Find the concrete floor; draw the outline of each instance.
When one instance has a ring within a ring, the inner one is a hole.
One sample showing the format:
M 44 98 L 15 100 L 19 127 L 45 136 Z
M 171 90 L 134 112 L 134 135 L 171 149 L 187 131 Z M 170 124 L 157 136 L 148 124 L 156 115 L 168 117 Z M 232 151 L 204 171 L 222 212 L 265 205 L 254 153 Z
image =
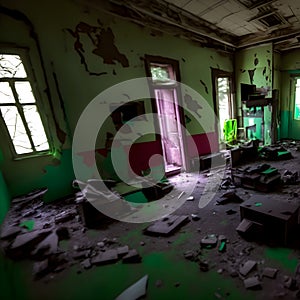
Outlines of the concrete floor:
M 60 270 L 48 274 L 40 279 L 33 280 L 32 267 L 33 263 L 31 259 L 13 260 L 5 257 L 3 252 L 0 256 L 0 288 L 4 299 L 113 299 L 129 286 L 145 275 L 149 275 L 146 299 L 277 299 L 291 299 L 296 298 L 297 290 L 291 290 L 284 287 L 284 276 L 293 276 L 299 260 L 300 251 L 298 237 L 291 241 L 289 246 L 277 246 L 265 241 L 246 241 L 235 231 L 240 221 L 239 203 L 230 203 L 223 205 L 216 205 L 216 201 L 226 190 L 218 190 L 214 199 L 206 207 L 199 209 L 197 201 L 204 191 L 206 173 L 199 175 L 199 183 L 193 194 L 196 200 L 185 202 L 175 213 L 179 215 L 197 213 L 201 220 L 192 220 L 168 237 L 159 237 L 144 235 L 143 230 L 150 224 L 135 224 L 116 222 L 111 222 L 97 229 L 89 229 L 84 233 L 85 237 L 75 232 L 82 227 L 74 226 L 70 240 L 60 242 L 60 248 L 68 253 L 73 251 L 74 245 L 90 243 L 92 247 L 104 238 L 115 239 L 116 243 L 136 249 L 142 257 L 142 263 L 124 264 L 120 261 L 116 263 L 103 266 L 94 266 L 87 270 L 82 269 L 79 261 L 68 263 Z M 257 261 L 257 268 L 248 275 L 260 275 L 264 267 L 272 267 L 279 269 L 276 279 L 262 278 L 262 290 L 249 290 L 245 289 L 241 276 L 234 276 L 233 269 L 249 259 Z M 198 263 L 184 259 L 184 252 L 191 250 L 200 250 L 200 240 L 208 234 L 225 235 L 228 240 L 225 252 L 219 252 L 218 248 L 208 249 L 201 249 L 200 260 L 208 262 L 209 269 L 206 273 L 200 270 Z M 285 161 L 267 162 L 282 172 L 287 169 L 294 171 L 300 171 L 300 152 L 290 149 L 295 158 Z M 267 193 L 271 198 L 300 200 L 292 195 L 300 190 L 299 183 L 295 185 L 284 186 L 275 192 Z M 236 187 L 236 193 L 244 200 L 261 193 Z M 237 213 L 230 215 L 225 212 L 231 209 Z M 55 203 L 50 207 L 55 210 Z M 211 173 L 218 172 L 214 169 Z

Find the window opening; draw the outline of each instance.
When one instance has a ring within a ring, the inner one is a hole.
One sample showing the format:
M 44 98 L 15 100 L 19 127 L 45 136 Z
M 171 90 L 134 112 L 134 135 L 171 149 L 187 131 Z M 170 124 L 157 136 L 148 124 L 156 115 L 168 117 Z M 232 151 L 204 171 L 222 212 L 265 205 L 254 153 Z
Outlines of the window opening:
M 47 137 L 36 102 L 36 98 L 32 89 L 32 83 L 25 69 L 24 62 L 19 55 L 13 54 L 0 54 L 0 111 L 8 132 L 16 154 L 20 155 L 24 154 L 35 153 L 49 150 L 49 145 Z

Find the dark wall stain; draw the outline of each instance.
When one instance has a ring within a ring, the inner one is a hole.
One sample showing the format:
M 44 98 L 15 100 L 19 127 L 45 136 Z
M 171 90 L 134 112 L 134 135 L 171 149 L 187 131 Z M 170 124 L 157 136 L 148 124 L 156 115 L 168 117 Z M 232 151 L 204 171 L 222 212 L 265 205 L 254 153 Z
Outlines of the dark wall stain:
M 81 36 L 86 35 L 94 47 L 91 52 L 95 55 L 102 57 L 103 63 L 108 64 L 115 64 L 115 61 L 119 62 L 124 67 L 128 67 L 129 63 L 127 57 L 119 52 L 118 48 L 115 46 L 114 41 L 115 38 L 111 28 L 104 28 L 100 21 L 98 21 L 100 26 L 92 26 L 84 22 L 80 22 L 76 27 L 74 31 L 70 29 L 67 29 L 70 34 L 75 38 L 74 47 L 75 50 L 78 54 L 80 56 L 81 62 L 84 66 L 86 71 L 91 75 L 100 75 L 107 74 L 107 72 L 92 72 L 89 67 L 86 61 L 86 56 L 88 52 L 85 51 L 83 43 L 81 41 Z
M 187 124 L 191 122 L 192 121 L 190 117 L 189 116 L 185 114 L 184 118 L 185 116 L 185 123 Z
M 212 55 L 209 57 L 213 60 L 214 59 Z
M 266 81 L 268 81 L 269 77 L 267 75 L 266 77 Z
M 56 73 L 54 72 L 53 71 L 53 75 L 55 86 L 57 91 L 60 104 L 61 108 L 62 109 L 64 118 L 67 124 L 69 124 L 67 116 L 63 99 L 59 86 L 59 85 Z M 57 132 L 57 136 L 60 142 L 63 144 L 65 143 L 67 134 L 62 130 L 59 127 L 56 120 L 55 119 L 55 124 L 58 129 Z
M 263 74 L 264 77 L 266 73 L 266 67 L 264 67 L 263 71 L 262 75 Z
M 205 90 L 205 91 L 208 95 L 208 89 L 205 83 L 201 80 L 200 79 L 200 83 L 204 86 Z
M 254 63 L 255 66 L 257 66 L 259 62 L 258 58 L 255 58 Z
M 130 100 L 130 96 L 128 94 L 124 93 L 121 95 L 123 95 L 129 100 Z
M 257 57 L 257 53 L 256 54 L 255 52 L 254 57 Z
M 256 68 L 252 69 L 254 70 L 248 70 L 249 78 L 250 79 L 250 83 L 253 84 L 253 81 Z
M 113 70 L 113 75 L 117 75 L 117 74 L 114 68 Z
M 199 118 L 201 118 L 201 116 L 198 112 L 199 109 L 202 109 L 202 107 L 196 100 L 192 99 L 192 98 L 189 94 L 185 94 L 184 99 L 188 109 L 196 113 Z
M 183 62 L 187 62 L 186 61 L 183 57 L 182 60 Z
M 242 69 L 239 70 L 243 73 L 247 72 L 246 71 L 244 68 L 244 70 Z

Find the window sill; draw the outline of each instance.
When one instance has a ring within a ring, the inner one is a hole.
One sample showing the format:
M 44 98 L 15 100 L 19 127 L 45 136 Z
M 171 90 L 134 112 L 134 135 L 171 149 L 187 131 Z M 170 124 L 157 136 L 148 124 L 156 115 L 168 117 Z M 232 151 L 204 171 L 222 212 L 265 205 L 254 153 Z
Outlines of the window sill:
M 53 156 L 53 153 L 50 151 L 46 151 L 44 152 L 40 152 L 32 154 L 28 153 L 30 154 L 25 154 L 16 156 L 12 159 L 15 161 L 19 161 L 32 158 L 38 158 L 42 157 Z

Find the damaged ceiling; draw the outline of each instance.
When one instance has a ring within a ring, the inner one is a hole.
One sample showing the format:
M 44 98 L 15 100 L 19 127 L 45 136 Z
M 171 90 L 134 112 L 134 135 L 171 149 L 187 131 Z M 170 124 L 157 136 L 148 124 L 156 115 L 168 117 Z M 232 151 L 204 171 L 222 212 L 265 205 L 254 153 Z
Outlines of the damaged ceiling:
M 212 0 L 208 1 L 204 0 L 154 0 L 150 2 L 146 0 L 109 0 L 105 1 L 89 0 L 76 0 L 83 4 L 87 4 L 95 8 L 107 11 L 148 27 L 161 30 L 179 36 L 191 39 L 210 47 L 220 47 L 224 50 L 231 51 L 238 48 L 243 48 L 269 42 L 273 42 L 276 50 L 283 51 L 300 47 L 300 1 L 288 0 Z

